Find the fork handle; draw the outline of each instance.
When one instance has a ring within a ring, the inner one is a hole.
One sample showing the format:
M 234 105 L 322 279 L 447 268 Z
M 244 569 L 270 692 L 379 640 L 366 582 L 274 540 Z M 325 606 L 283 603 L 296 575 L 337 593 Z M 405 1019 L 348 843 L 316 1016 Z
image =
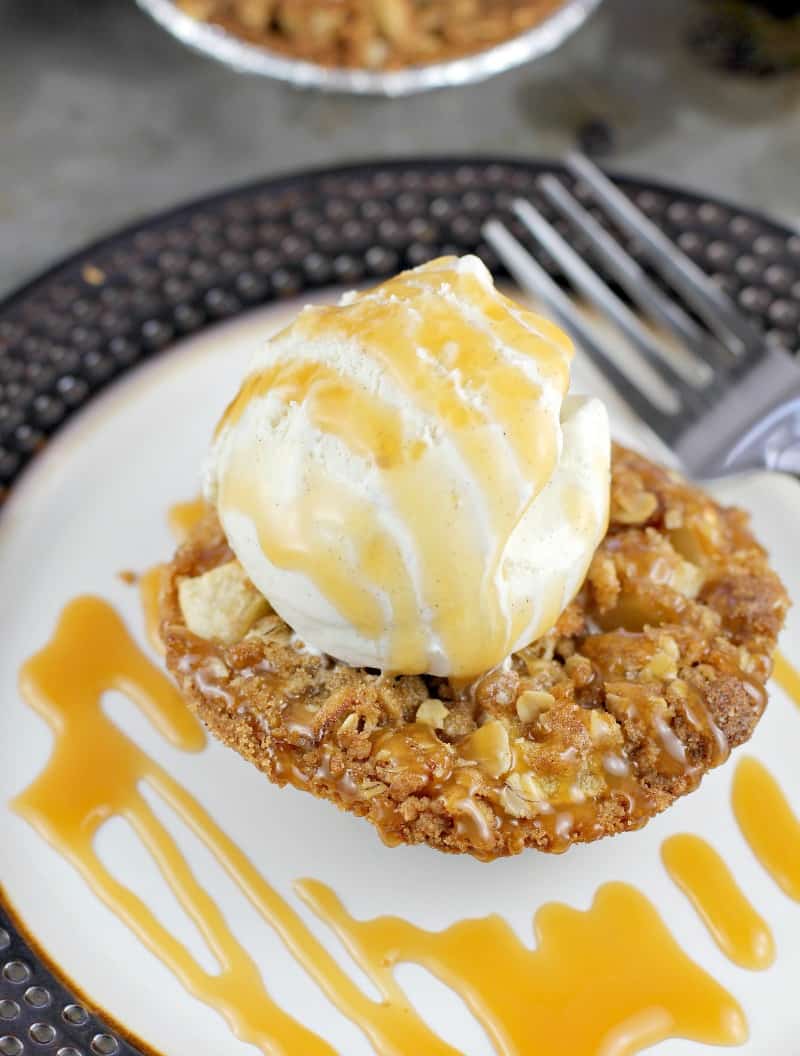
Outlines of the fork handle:
M 682 437 L 677 446 L 678 452 L 698 476 L 714 476 L 764 468 L 800 474 L 800 370 L 792 357 L 781 349 L 771 349 L 742 377 L 735 382 L 733 390 L 699 422 Z
M 728 472 L 753 468 L 764 468 L 800 474 L 800 393 L 776 406 L 766 418 L 750 427 L 728 459 L 724 468 Z

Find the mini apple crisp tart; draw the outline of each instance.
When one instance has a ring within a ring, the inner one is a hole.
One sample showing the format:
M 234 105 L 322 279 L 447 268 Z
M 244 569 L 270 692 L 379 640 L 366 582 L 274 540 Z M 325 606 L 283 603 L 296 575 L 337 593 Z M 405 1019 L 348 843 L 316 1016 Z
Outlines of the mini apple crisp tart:
M 162 632 L 169 666 L 189 704 L 211 731 L 279 785 L 290 783 L 371 821 L 387 844 L 420 843 L 489 860 L 530 848 L 559 853 L 573 844 L 636 828 L 698 785 L 703 775 L 750 737 L 764 709 L 772 656 L 788 605 L 787 594 L 752 535 L 744 512 L 721 506 L 677 474 L 617 445 L 613 450 L 610 523 L 579 592 L 551 630 L 478 678 L 469 680 L 425 675 L 393 675 L 351 666 L 320 653 L 299 639 L 245 576 L 211 508 L 170 564 L 162 597 Z

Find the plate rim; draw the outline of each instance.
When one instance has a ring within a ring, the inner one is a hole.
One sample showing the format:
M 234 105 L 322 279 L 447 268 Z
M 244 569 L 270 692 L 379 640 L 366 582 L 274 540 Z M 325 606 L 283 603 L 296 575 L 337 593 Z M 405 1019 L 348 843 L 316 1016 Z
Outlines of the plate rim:
M 366 158 L 332 166 L 324 165 L 293 168 L 268 176 L 245 180 L 179 201 L 115 227 L 108 232 L 60 255 L 56 260 L 15 285 L 0 298 L 0 315 L 15 307 L 16 303 L 61 272 L 72 268 L 87 258 L 112 247 L 117 242 L 195 211 L 223 203 L 227 200 L 263 189 L 268 190 L 376 169 L 432 169 L 443 166 L 456 168 L 493 165 L 550 172 L 562 176 L 570 175 L 566 165 L 556 157 L 486 154 L 431 155 L 390 158 L 385 160 Z M 790 237 L 800 237 L 800 228 L 768 210 L 744 205 L 736 200 L 660 178 L 641 175 L 613 166 L 601 165 L 602 171 L 616 183 L 696 202 L 710 202 L 771 227 Z

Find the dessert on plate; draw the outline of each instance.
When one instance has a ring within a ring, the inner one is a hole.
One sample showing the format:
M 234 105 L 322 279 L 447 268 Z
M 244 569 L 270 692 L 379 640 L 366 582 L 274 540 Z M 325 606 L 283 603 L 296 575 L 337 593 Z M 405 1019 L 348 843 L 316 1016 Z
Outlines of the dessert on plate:
M 389 70 L 438 62 L 484 50 L 535 27 L 563 5 L 564 0 L 177 0 L 179 7 L 189 15 L 214 24 L 247 41 L 295 58 L 326 66 Z
M 680 475 L 610 441 L 608 418 L 600 400 L 568 394 L 572 343 L 557 327 L 499 294 L 480 260 L 438 259 L 365 292 L 348 294 L 335 306 L 309 307 L 261 349 L 216 430 L 203 481 L 209 510 L 170 563 L 161 600 L 161 630 L 170 667 L 188 703 L 213 733 L 279 784 L 290 783 L 371 820 L 387 843 L 419 843 L 488 860 L 532 847 L 549 852 L 640 826 L 687 791 L 752 733 L 765 705 L 764 688 L 789 600 L 740 511 L 723 507 Z

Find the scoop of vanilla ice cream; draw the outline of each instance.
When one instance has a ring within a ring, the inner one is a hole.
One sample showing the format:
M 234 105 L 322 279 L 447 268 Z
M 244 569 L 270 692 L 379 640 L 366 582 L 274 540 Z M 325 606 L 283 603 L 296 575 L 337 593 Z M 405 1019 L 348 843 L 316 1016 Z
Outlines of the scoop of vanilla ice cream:
M 600 401 L 567 396 L 572 344 L 559 329 L 496 292 L 490 274 L 476 257 L 442 258 L 400 275 L 370 292 L 346 295 L 338 306 L 308 307 L 257 353 L 242 387 L 220 422 L 206 469 L 206 494 L 217 508 L 227 539 L 250 579 L 304 642 L 349 664 L 396 672 L 471 677 L 488 669 L 550 629 L 579 588 L 608 523 L 610 440 L 606 411 Z

